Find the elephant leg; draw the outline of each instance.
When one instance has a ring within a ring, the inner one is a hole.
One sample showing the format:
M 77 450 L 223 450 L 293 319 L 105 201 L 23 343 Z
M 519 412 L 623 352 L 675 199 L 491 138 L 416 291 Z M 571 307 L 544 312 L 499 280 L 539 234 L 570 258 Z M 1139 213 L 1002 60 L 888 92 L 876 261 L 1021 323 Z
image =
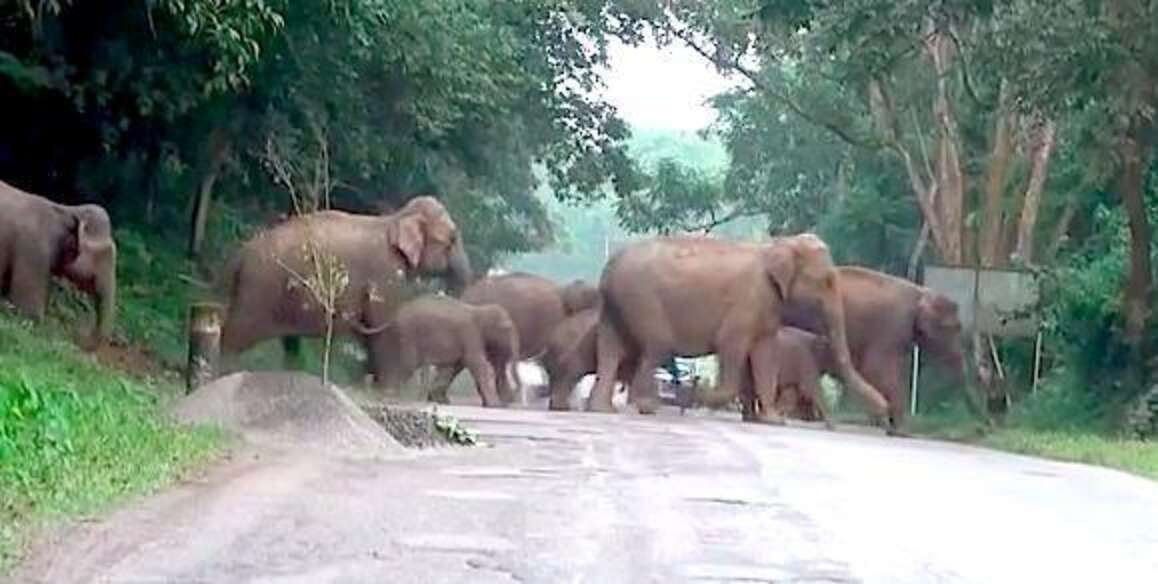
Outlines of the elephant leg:
M 569 399 L 575 387 L 578 383 L 582 376 L 575 373 L 572 370 L 568 369 L 564 371 L 549 372 L 548 376 L 550 391 L 550 397 L 548 405 L 548 409 L 554 411 L 568 411 L 570 408 L 569 403 Z
M 907 435 L 902 427 L 907 418 L 909 403 L 908 391 L 903 382 L 904 355 L 890 355 L 886 354 L 879 357 L 868 369 L 871 373 L 872 382 L 886 396 L 890 421 L 888 434 L 902 436 Z
M 437 366 L 428 395 L 428 401 L 443 404 L 449 404 L 448 390 L 455 377 L 462 371 L 462 365 Z
M 491 364 L 496 376 L 496 391 L 499 398 L 506 404 L 510 404 L 516 402 L 516 397 L 513 392 L 508 365 L 514 362 L 505 362 L 502 360 L 490 360 Z
M 635 372 L 629 387 L 629 396 L 634 390 L 635 394 L 634 403 L 640 414 L 653 414 L 657 411 L 659 406 L 657 381 L 655 377 L 655 370 L 663 360 L 666 355 L 662 352 L 654 350 L 646 350 L 641 352 L 636 363 Z
M 616 381 L 618 371 L 625 352 L 623 343 L 615 329 L 608 322 L 600 321 L 597 325 L 597 363 L 596 380 L 588 399 L 587 410 L 614 414 L 615 410 L 612 400 L 614 385 Z
M 50 275 L 46 263 L 43 267 L 33 258 L 25 258 L 19 257 L 19 248 L 11 269 L 9 299 L 19 312 L 27 318 L 38 321 L 44 319 Z
M 755 421 L 777 424 L 784 424 L 783 414 L 777 410 L 776 395 L 781 365 L 780 361 L 781 357 L 780 345 L 775 339 L 775 335 L 755 342 L 748 360 L 754 392 L 762 407 L 756 414 Z
M 488 360 L 481 357 L 472 357 L 467 361 L 466 366 L 475 381 L 477 391 L 482 401 L 483 407 L 501 407 L 505 405 L 499 398 L 496 391 L 495 382 L 495 373 L 494 369 Z

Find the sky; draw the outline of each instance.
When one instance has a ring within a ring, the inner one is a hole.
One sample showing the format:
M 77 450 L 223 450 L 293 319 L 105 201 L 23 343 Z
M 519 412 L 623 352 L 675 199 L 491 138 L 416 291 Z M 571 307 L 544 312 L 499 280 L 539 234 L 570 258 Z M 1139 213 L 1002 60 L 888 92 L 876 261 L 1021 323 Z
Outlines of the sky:
M 693 131 L 709 125 L 715 119 L 715 113 L 705 100 L 731 87 L 734 83 L 720 75 L 708 61 L 682 44 L 674 43 L 662 49 L 648 43 L 633 48 L 613 39 L 609 51 L 610 67 L 603 77 L 607 86 L 603 93 L 609 102 L 616 106 L 622 118 L 634 127 L 670 129 Z

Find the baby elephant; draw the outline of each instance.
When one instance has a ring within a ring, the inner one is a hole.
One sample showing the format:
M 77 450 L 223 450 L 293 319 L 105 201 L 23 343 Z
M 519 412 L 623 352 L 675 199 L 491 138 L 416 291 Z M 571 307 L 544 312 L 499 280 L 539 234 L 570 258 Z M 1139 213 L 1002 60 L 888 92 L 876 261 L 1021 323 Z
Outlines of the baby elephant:
M 417 368 L 428 365 L 440 366 L 440 377 L 447 374 L 446 385 L 465 367 L 476 381 L 477 390 L 485 407 L 498 407 L 515 400 L 507 376 L 513 372 L 519 350 L 518 332 L 507 312 L 497 305 L 470 305 L 451 297 L 434 295 L 424 295 L 403 304 L 393 318 L 379 327 L 368 329 L 357 324 L 353 325 L 360 333 L 369 337 L 369 345 L 374 354 L 371 363 L 375 364 L 372 373 L 378 385 L 393 391 L 409 379 Z M 430 400 L 448 403 L 444 385 L 439 380 L 434 386 L 442 391 L 431 391 Z M 520 385 L 515 375 L 515 384 Z
M 776 411 L 787 416 L 808 421 L 822 420 L 829 429 L 833 428 L 825 403 L 820 397 L 820 387 L 819 382 L 821 374 L 835 369 L 831 362 L 831 353 L 827 341 L 824 337 L 791 326 L 782 326 L 774 340 L 777 344 L 775 357 L 779 360 L 780 366 L 777 386 Z M 753 347 L 751 359 L 766 359 L 773 358 L 766 340 Z
M 549 338 L 542 360 L 542 364 L 547 373 L 550 386 L 549 410 L 565 411 L 570 409 L 570 397 L 578 382 L 586 375 L 596 373 L 596 329 L 600 310 L 596 307 L 587 307 L 567 317 L 554 328 Z M 635 361 L 625 360 L 620 366 L 617 375 L 617 381 L 625 383 L 630 380 L 635 367 Z

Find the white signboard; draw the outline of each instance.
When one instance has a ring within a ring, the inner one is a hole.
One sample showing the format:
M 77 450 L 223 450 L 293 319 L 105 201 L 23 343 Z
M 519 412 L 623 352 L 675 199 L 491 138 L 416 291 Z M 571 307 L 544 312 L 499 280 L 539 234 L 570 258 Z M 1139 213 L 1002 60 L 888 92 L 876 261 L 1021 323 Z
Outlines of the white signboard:
M 1039 294 L 1037 279 L 1033 273 L 1027 271 L 938 266 L 928 266 L 925 271 L 924 285 L 958 303 L 960 318 L 964 327 L 970 331 L 975 325 L 982 333 L 1006 337 L 1022 337 L 1033 336 L 1037 333 L 1039 317 L 1037 313 Z

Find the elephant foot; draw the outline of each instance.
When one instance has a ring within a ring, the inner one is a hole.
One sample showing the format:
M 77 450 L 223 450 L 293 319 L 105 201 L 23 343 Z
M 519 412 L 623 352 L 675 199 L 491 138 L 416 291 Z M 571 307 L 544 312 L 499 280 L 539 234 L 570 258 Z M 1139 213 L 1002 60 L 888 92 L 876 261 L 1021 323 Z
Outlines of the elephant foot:
M 552 399 L 548 404 L 548 411 L 570 411 L 570 406 L 566 401 L 558 402 Z
M 433 392 L 428 395 L 428 401 L 434 403 L 445 405 L 449 405 L 450 403 L 449 399 L 447 394 L 443 393 L 437 393 Z
M 786 426 L 786 419 L 782 414 L 772 411 L 766 411 L 762 413 L 753 415 L 751 421 L 757 423 L 776 426 Z
M 828 420 L 824 420 L 824 428 L 829 431 L 835 431 L 836 427 L 834 423 Z
M 907 438 L 911 438 L 912 434 L 907 431 L 902 429 L 898 427 L 890 426 L 885 431 L 886 435 L 893 437 Z
M 653 415 L 659 410 L 660 401 L 652 397 L 640 397 L 635 400 L 635 404 L 639 413 L 645 415 Z
M 612 404 L 608 401 L 588 399 L 586 411 L 598 413 L 616 413 L 617 411 Z

